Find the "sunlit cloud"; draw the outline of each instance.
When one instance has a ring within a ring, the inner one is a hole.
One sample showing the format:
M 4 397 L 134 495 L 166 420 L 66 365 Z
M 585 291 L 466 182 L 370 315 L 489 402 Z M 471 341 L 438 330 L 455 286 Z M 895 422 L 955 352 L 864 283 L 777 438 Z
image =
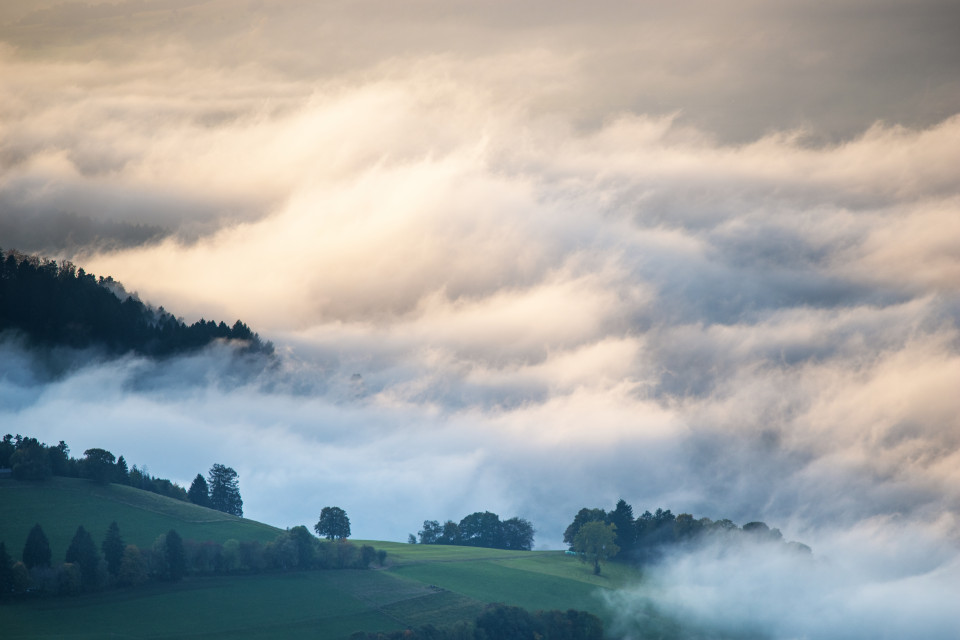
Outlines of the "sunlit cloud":
M 826 636 L 830 621 L 874 619 L 859 630 L 903 629 L 892 602 L 924 602 L 927 636 L 940 638 L 956 618 L 936 590 L 955 595 L 960 439 L 960 291 L 960 183 L 960 91 L 957 87 L 956 7 L 949 2 L 893 3 L 882 10 L 857 0 L 810 8 L 809 3 L 662 4 L 482 3 L 280 3 L 241 7 L 222 1 L 1 6 L 0 25 L 0 245 L 70 259 L 187 319 L 243 320 L 278 347 L 277 365 L 252 371 L 221 345 L 201 354 L 161 362 L 60 352 L 39 363 L 14 336 L 0 342 L 0 423 L 51 442 L 66 439 L 76 452 L 99 445 L 182 483 L 220 461 L 239 470 L 247 515 L 279 525 L 309 524 L 328 503 L 347 508 L 358 536 L 403 540 L 423 523 L 486 509 L 533 520 L 539 544 L 556 547 L 575 510 L 628 499 L 637 512 L 660 507 L 739 522 L 762 519 L 815 548 L 814 565 L 775 555 L 725 557 L 707 549 L 662 566 L 658 593 L 626 591 L 618 607 L 645 601 L 718 628 L 752 623 L 775 637 Z M 907 557 L 891 576 L 870 573 L 883 557 Z M 736 590 L 721 589 L 722 577 L 751 562 Z M 800 576 L 794 585 L 768 578 L 784 570 Z M 735 606 L 757 595 L 758 609 Z

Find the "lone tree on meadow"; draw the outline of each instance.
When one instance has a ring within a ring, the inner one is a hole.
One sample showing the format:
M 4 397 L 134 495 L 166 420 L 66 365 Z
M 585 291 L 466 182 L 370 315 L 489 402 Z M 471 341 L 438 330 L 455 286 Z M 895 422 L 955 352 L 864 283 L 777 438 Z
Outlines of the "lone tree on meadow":
M 329 540 L 348 538 L 351 534 L 349 518 L 344 510 L 338 507 L 324 507 L 321 512 L 319 520 L 314 528 L 318 536 L 327 538 Z
M 241 517 L 243 516 L 242 501 L 239 490 L 237 471 L 222 464 L 215 464 L 211 467 L 208 478 L 210 508 Z
M 601 562 L 616 555 L 620 550 L 616 543 L 616 525 L 605 523 L 601 521 L 595 521 L 584 524 L 574 538 L 574 549 L 579 555 L 582 561 L 594 563 L 594 574 L 599 575 L 601 571 Z

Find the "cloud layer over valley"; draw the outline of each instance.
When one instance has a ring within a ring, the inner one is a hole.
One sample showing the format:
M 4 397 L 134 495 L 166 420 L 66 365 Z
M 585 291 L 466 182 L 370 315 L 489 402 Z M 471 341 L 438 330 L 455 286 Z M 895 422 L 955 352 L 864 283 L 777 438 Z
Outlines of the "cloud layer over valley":
M 478 509 L 531 519 L 540 544 L 556 548 L 576 509 L 628 500 L 637 512 L 658 507 L 739 522 L 763 520 L 813 547 L 819 564 L 797 568 L 795 559 L 726 557 L 709 549 L 664 563 L 656 584 L 614 596 L 622 612 L 642 602 L 704 624 L 756 629 L 774 637 L 901 637 L 903 602 L 924 602 L 925 637 L 948 637 L 958 622 L 949 598 L 958 596 L 960 481 L 960 55 L 955 2 L 776 3 L 605 3 L 601 8 L 552 3 L 281 3 L 157 2 L 1 4 L 0 24 L 0 246 L 71 259 L 185 318 L 241 319 L 278 347 L 278 368 L 246 377 L 222 348 L 161 363 L 133 357 L 85 364 L 52 381 L 13 336 L 0 341 L 0 425 L 74 448 L 102 446 L 183 483 L 218 461 L 238 469 L 247 516 L 282 526 L 315 523 L 322 506 L 341 505 L 363 538 L 403 540 L 426 519 L 457 519 Z M 753 563 L 739 589 L 720 589 L 733 567 Z M 782 570 L 802 574 L 794 587 L 760 588 Z M 770 600 L 767 612 L 737 605 L 759 595 Z M 847 615 L 890 623 L 834 625 Z M 886 574 L 875 565 L 892 556 L 897 564 Z M 791 597 L 803 603 L 794 613 L 782 609 Z

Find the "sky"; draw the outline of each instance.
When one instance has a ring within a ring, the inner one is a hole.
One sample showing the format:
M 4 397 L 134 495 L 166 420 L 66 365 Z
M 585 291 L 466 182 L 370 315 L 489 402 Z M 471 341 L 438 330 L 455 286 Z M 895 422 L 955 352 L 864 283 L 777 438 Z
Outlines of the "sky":
M 67 259 L 186 319 L 243 320 L 278 349 L 274 368 L 250 374 L 225 346 L 171 361 L 96 359 L 51 382 L 14 337 L 0 341 L 0 428 L 69 443 L 75 455 L 96 445 L 184 484 L 219 461 L 238 470 L 246 516 L 283 527 L 315 523 L 322 506 L 337 505 L 348 511 L 356 537 L 403 541 L 427 519 L 454 520 L 483 509 L 532 520 L 543 548 L 560 548 L 563 529 L 582 506 L 611 508 L 621 496 L 639 512 L 660 507 L 740 523 L 761 519 L 813 548 L 820 565 L 797 568 L 784 559 L 752 558 L 748 564 L 768 571 L 730 590 L 731 558 L 711 551 L 665 563 L 660 588 L 619 593 L 618 610 L 652 597 L 659 607 L 720 626 L 748 621 L 774 637 L 903 637 L 904 603 L 923 604 L 926 637 L 950 637 L 960 574 L 960 123 L 960 7 L 949 1 L 725 2 L 305 2 L 152 0 L 99 3 L 0 0 L 0 246 Z M 746 588 L 785 573 L 806 575 L 791 588 Z M 758 600 L 769 615 L 735 605 Z

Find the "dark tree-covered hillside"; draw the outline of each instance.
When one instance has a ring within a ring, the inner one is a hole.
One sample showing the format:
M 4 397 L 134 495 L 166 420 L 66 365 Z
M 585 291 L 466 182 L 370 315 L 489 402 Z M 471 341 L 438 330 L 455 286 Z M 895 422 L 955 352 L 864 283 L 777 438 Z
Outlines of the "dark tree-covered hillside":
M 115 354 L 133 352 L 151 356 L 165 356 L 199 349 L 218 339 L 244 341 L 246 351 L 270 354 L 273 350 L 272 344 L 261 342 L 259 336 L 238 319 L 231 327 L 222 322 L 201 320 L 189 326 L 161 308 L 155 310 L 126 293 L 121 285 L 110 277 L 95 277 L 67 261 L 57 262 L 12 251 L 0 252 L 0 332 L 15 329 L 36 345 L 53 345 L 79 348 L 96 347 Z
M 809 554 L 813 552 L 807 545 L 797 542 L 785 542 L 779 529 L 773 528 L 762 522 L 750 522 L 740 527 L 728 519 L 713 520 L 705 517 L 697 519 L 689 513 L 673 514 L 671 510 L 659 508 L 653 513 L 646 511 L 633 519 L 633 507 L 620 498 L 613 511 L 608 512 L 601 508 L 581 508 L 564 532 L 564 540 L 572 550 L 583 553 L 582 545 L 578 544 L 578 535 L 585 529 L 593 525 L 607 526 L 614 525 L 612 544 L 617 550 L 609 555 L 625 562 L 644 563 L 657 561 L 668 548 L 692 544 L 709 539 L 735 544 L 749 541 L 785 545 L 797 553 Z

